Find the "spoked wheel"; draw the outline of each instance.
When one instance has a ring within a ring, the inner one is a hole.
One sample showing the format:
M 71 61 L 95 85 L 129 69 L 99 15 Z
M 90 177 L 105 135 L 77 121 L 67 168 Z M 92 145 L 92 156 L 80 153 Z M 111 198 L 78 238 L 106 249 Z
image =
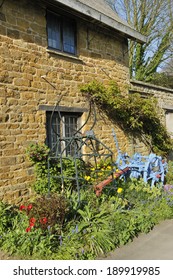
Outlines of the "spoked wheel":
M 161 157 L 157 156 L 154 154 L 150 154 L 148 158 L 148 160 L 145 164 L 143 175 L 143 178 L 145 182 L 151 183 L 151 186 L 153 186 L 156 184 L 154 183 L 160 182 L 162 185 L 164 181 L 165 171 L 164 165 L 162 161 Z

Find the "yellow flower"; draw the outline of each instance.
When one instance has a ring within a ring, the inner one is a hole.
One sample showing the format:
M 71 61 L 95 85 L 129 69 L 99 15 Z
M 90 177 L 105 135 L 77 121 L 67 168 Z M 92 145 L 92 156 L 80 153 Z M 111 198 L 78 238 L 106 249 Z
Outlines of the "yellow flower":
M 119 194 L 123 192 L 123 189 L 122 188 L 118 188 L 117 190 L 117 194 L 118 192 Z
M 92 178 L 89 176 L 84 176 L 84 179 L 88 181 Z
M 111 170 L 113 168 L 111 166 L 107 166 L 107 170 Z

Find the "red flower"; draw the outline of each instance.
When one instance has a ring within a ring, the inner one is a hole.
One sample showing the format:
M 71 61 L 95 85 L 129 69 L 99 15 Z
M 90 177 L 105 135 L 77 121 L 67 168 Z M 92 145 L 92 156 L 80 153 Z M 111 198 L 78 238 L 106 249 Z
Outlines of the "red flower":
M 42 224 L 46 224 L 48 221 L 49 220 L 45 217 L 41 219 L 40 220 L 41 225 Z
M 31 227 L 27 227 L 29 228 L 26 228 L 26 232 L 30 232 L 31 231 Z
M 34 217 L 32 218 L 30 218 L 29 223 L 29 224 L 31 228 L 34 227 L 36 220 Z
M 22 204 L 19 208 L 20 211 L 25 210 L 27 208 L 23 205 Z
M 33 216 L 32 218 L 30 218 L 29 222 L 35 224 L 36 220 Z
M 32 209 L 32 204 L 29 204 L 27 208 L 29 211 Z
M 30 224 L 29 224 L 31 228 L 34 227 L 35 224 L 30 222 Z

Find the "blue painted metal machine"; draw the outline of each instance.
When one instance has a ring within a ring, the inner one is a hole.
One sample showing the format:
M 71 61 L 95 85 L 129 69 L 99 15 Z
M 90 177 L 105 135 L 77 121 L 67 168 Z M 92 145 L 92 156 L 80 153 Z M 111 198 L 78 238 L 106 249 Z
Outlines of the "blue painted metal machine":
M 119 147 L 115 132 L 116 131 L 112 130 L 114 139 L 118 152 L 117 160 L 116 160 L 115 164 L 119 170 L 126 170 L 126 172 L 121 175 L 122 177 L 127 178 L 125 177 L 135 178 L 140 179 L 138 178 L 143 178 L 146 183 L 148 182 L 153 187 L 156 183 L 160 183 L 160 185 L 163 185 L 166 172 L 167 172 L 167 163 L 162 157 L 157 155 L 151 152 L 148 156 L 144 156 L 139 153 L 135 153 L 131 158 L 127 153 L 122 153 Z

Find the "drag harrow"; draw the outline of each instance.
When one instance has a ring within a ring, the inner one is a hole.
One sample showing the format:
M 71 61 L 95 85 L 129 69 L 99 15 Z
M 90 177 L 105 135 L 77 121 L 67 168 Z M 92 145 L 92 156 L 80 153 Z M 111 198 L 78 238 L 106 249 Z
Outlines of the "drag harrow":
M 112 172 L 114 173 L 94 187 L 97 196 L 100 196 L 104 187 L 111 183 L 114 179 L 121 178 L 125 180 L 128 178 L 134 178 L 138 179 L 143 178 L 144 182 L 149 183 L 152 188 L 157 183 L 161 183 L 158 185 L 163 186 L 166 172 L 167 172 L 167 163 L 166 161 L 162 159 L 162 157 L 157 155 L 151 152 L 148 156 L 144 156 L 139 153 L 135 153 L 131 158 L 127 153 L 122 153 L 119 147 L 115 132 L 116 131 L 112 130 L 114 139 L 118 153 L 117 159 L 115 163 L 114 162 L 115 168 L 119 170 L 114 172 Z
M 148 156 L 144 156 L 139 153 L 135 153 L 132 157 L 129 157 L 127 153 L 123 154 L 119 148 L 118 143 L 115 132 L 113 129 L 113 135 L 116 146 L 118 150 L 118 156 L 117 160 L 115 164 L 119 170 L 123 170 L 128 167 L 128 177 L 133 178 L 143 178 L 145 183 L 150 183 L 151 186 L 154 186 L 155 184 L 160 182 L 161 185 L 163 185 L 166 172 L 167 172 L 167 162 L 162 159 L 162 157 L 157 155 L 151 152 Z M 122 173 L 122 177 L 126 177 L 126 173 Z

